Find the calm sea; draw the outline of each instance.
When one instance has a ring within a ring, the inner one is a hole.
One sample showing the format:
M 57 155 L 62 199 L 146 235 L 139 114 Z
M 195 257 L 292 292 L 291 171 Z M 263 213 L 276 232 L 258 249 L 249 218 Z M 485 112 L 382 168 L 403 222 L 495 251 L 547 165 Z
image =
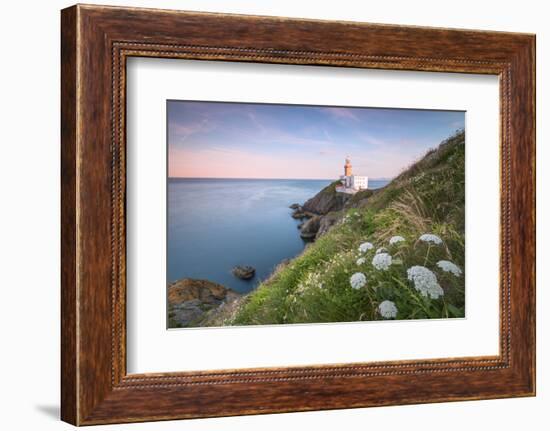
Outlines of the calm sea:
M 277 264 L 286 258 L 292 258 L 301 252 L 305 244 L 300 237 L 297 226 L 300 222 L 292 218 L 289 206 L 293 203 L 303 203 L 331 182 L 331 180 L 280 180 L 236 179 L 191 179 L 169 178 L 168 183 L 168 265 L 168 282 L 183 278 L 199 278 L 216 282 L 240 292 L 248 292 L 269 275 Z M 231 269 L 236 265 L 250 265 L 257 269 L 253 280 L 244 281 L 232 276 Z M 375 188 L 384 186 L 388 181 L 371 180 L 369 186 Z

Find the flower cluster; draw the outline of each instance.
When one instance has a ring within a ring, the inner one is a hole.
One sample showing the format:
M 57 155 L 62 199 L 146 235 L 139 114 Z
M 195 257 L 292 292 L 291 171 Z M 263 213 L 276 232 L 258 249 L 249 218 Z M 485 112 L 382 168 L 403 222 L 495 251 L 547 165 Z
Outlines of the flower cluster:
M 407 270 L 407 278 L 414 283 L 414 288 L 424 296 L 428 296 L 433 299 L 437 299 L 445 293 L 439 284 L 436 275 L 429 269 L 423 266 L 413 266 Z
M 397 315 L 398 310 L 394 302 L 387 300 L 385 300 L 379 304 L 378 309 L 379 314 L 384 318 L 387 319 L 395 318 Z
M 352 219 L 356 219 L 360 217 L 360 214 L 356 212 L 357 213 L 347 214 L 343 217 L 342 218 L 339 223 L 341 224 L 345 224 L 354 220 Z
M 374 248 L 373 244 L 369 242 L 365 242 L 361 244 L 360 245 L 358 250 L 362 253 L 364 253 Z
M 392 256 L 387 253 L 380 253 L 375 255 L 372 261 L 372 264 L 376 269 L 381 270 L 386 270 L 391 266 L 392 262 Z
M 394 245 L 400 242 L 401 242 L 405 241 L 404 237 L 398 235 L 396 236 L 392 236 L 389 241 L 390 246 L 391 245 Z
M 315 287 L 320 289 L 323 288 L 322 278 L 322 274 L 318 272 L 312 272 L 308 273 L 304 280 L 302 280 L 295 291 L 295 293 L 299 295 L 305 293 L 309 288 L 313 288 Z
M 457 277 L 461 277 L 462 271 L 458 266 L 451 262 L 446 260 L 440 260 L 436 265 L 444 271 L 447 272 L 451 273 Z
M 434 234 L 424 234 L 420 236 L 419 240 L 428 243 L 430 243 L 438 245 L 443 243 L 442 239 L 438 236 Z
M 354 253 L 349 251 L 345 251 L 338 253 L 333 256 L 327 261 L 326 260 L 320 270 L 322 274 L 330 273 L 334 268 L 342 265 L 349 261 L 350 257 L 354 255 Z
M 370 242 L 365 239 L 353 248 L 340 251 L 329 259 L 320 263 L 313 275 L 303 278 L 295 294 L 299 298 L 307 289 L 307 294 L 316 295 L 323 287 L 322 281 L 328 286 L 342 281 L 352 289 L 365 293 L 369 297 L 364 299 L 376 304 L 374 310 L 379 319 L 395 319 L 399 316 L 405 318 L 413 313 L 418 316 L 426 315 L 431 317 L 438 316 L 441 303 L 426 303 L 418 315 L 418 295 L 435 301 L 446 295 L 451 295 L 453 286 L 460 281 L 447 278 L 438 280 L 445 271 L 456 277 L 463 276 L 463 270 L 451 261 L 434 259 L 434 267 L 428 260 L 429 251 L 415 249 L 412 244 L 410 248 L 401 246 L 401 244 L 408 244 L 404 236 L 396 235 L 389 238 L 385 245 L 374 241 Z M 444 244 L 442 237 L 432 233 L 425 233 L 417 239 L 432 246 Z M 412 297 L 410 292 L 406 295 L 399 291 L 399 286 L 409 289 L 398 279 L 407 277 L 411 290 L 415 292 Z M 396 245 L 400 245 L 398 255 L 392 256 L 392 252 Z M 402 263 L 412 261 L 417 261 L 420 265 L 409 264 L 403 268 Z M 351 213 L 347 218 L 350 223 L 356 216 Z M 425 257 L 420 257 L 418 253 L 425 253 Z M 445 283 L 445 291 L 441 283 L 444 279 Z
M 350 284 L 353 289 L 360 289 L 366 285 L 367 279 L 366 281 L 366 277 L 362 272 L 358 272 L 353 274 L 350 278 Z

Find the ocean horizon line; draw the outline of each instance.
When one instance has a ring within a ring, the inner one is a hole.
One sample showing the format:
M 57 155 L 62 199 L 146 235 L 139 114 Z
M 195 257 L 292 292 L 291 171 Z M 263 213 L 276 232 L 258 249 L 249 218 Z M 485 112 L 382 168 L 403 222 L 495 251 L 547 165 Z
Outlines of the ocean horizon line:
M 268 178 L 246 177 L 178 177 L 168 176 L 167 179 L 179 179 L 202 180 L 267 180 L 265 181 L 274 180 L 282 180 L 305 181 L 337 181 L 339 178 Z M 378 178 L 370 178 L 369 176 L 369 181 L 389 181 L 393 178 L 382 177 Z

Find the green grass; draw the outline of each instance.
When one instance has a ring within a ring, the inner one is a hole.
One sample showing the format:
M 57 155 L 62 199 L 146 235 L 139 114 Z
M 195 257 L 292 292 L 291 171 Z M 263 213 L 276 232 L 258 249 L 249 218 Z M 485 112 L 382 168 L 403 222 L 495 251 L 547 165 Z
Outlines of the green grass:
M 341 214 L 341 219 L 330 231 L 308 247 L 302 254 L 287 264 L 278 268 L 272 276 L 247 296 L 229 324 L 240 325 L 295 323 L 338 322 L 382 319 L 377 307 L 384 299 L 394 302 L 398 310 L 397 319 L 464 317 L 464 236 L 465 196 L 464 165 L 465 161 L 464 132 L 460 131 L 406 170 L 383 189 L 358 193 L 350 200 Z M 433 272 L 445 295 L 435 299 L 423 296 L 407 277 L 407 269 L 415 265 L 425 266 Z M 377 269 L 371 264 L 377 247 L 384 247 L 392 257 L 392 265 L 386 270 Z M 459 277 L 441 270 L 436 264 L 440 260 L 448 260 L 459 266 L 463 271 Z M 363 273 L 367 279 L 366 287 L 354 290 L 350 285 L 350 277 L 357 272 Z M 417 239 L 424 233 L 436 233 L 444 242 L 440 245 L 429 245 Z M 362 253 L 357 249 L 365 240 L 374 244 L 374 249 Z M 389 245 L 389 239 L 396 235 L 404 237 L 406 241 L 393 245 Z M 359 257 L 365 258 L 365 263 L 357 264 Z
M 336 195 L 336 187 L 342 184 L 341 183 L 338 179 L 337 181 L 335 181 L 330 184 L 323 189 L 322 190 L 323 193 L 327 193 L 331 195 Z

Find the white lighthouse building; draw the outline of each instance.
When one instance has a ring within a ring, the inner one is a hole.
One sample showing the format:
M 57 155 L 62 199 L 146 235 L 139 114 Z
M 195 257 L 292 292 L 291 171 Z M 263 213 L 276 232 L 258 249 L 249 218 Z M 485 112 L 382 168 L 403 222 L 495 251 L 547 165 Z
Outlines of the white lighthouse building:
M 353 175 L 351 162 L 348 156 L 345 161 L 344 170 L 344 175 L 341 175 L 340 178 L 342 185 L 337 187 L 336 190 L 338 192 L 353 194 L 357 192 L 368 188 L 368 176 L 363 176 Z

